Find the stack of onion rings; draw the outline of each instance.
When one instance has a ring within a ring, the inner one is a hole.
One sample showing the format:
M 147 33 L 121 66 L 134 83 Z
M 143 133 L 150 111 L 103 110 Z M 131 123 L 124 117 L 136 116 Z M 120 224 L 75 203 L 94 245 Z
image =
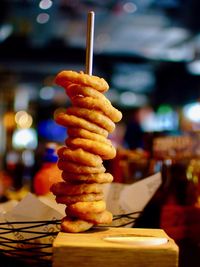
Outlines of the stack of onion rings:
M 66 205 L 66 215 L 61 222 L 61 229 L 65 232 L 70 232 L 74 233 L 83 232 L 89 229 L 94 225 L 104 224 L 108 224 L 112 222 L 112 214 L 106 210 L 106 205 L 103 192 L 103 184 L 112 182 L 113 178 L 111 174 L 105 172 L 106 170 L 103 164 L 103 160 L 113 159 L 116 155 L 116 150 L 109 139 L 107 139 L 109 133 L 115 131 L 115 123 L 120 121 L 122 117 L 121 112 L 112 106 L 111 102 L 102 94 L 109 89 L 107 82 L 102 78 L 72 71 L 61 71 L 56 77 L 55 82 L 60 86 L 64 87 L 67 94 L 71 101 L 72 106 L 67 108 L 66 112 L 58 114 L 55 119 L 57 123 L 67 128 L 68 137 L 65 141 L 65 145 L 58 150 L 58 166 L 62 171 L 62 175 L 63 181 L 52 185 L 51 190 L 56 197 L 57 203 L 61 203 Z

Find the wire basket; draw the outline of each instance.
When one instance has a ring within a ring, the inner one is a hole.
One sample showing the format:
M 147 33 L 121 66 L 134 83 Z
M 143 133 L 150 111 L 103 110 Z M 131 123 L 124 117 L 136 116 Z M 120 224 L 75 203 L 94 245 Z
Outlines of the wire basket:
M 61 220 L 53 220 L 49 221 L 19 221 L 21 222 L 15 221 L 3 223 L 0 223 L 0 255 L 14 259 L 17 261 L 28 263 L 30 265 L 40 267 L 47 267 L 51 266 L 52 262 L 52 245 L 53 241 L 59 232 L 60 230 L 60 224 Z M 131 213 L 118 215 L 114 215 L 112 224 L 109 226 L 114 227 L 132 227 L 136 219 L 137 219 L 141 212 L 133 212 Z M 101 228 L 106 227 L 102 225 Z
M 0 253 L 5 256 L 15 258 L 13 259 L 33 264 L 37 263 L 37 266 L 51 266 L 52 250 L 52 244 L 54 239 L 59 232 L 60 220 L 52 220 L 50 221 L 33 221 L 29 222 L 25 221 L 15 222 L 15 221 L 3 223 L 0 223 Z

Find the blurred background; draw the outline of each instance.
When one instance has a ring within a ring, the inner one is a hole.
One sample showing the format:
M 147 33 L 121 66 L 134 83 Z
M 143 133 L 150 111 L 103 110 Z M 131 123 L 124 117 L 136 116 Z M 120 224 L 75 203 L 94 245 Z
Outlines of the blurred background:
M 187 255 L 188 246 L 194 255 L 192 265 L 187 265 L 187 258 L 181 259 L 182 266 L 199 266 L 195 257 L 199 249 L 200 240 L 196 238 L 200 231 L 200 217 L 199 213 L 200 199 L 200 164 L 199 160 L 200 150 L 200 40 L 200 0 L 57 0 L 0 0 L 0 197 L 2 202 L 12 198 L 20 199 L 28 191 L 37 191 L 33 184 L 36 175 L 44 162 L 44 156 L 48 146 L 55 150 L 55 146 L 63 145 L 66 137 L 66 129 L 56 124 L 53 119 L 57 113 L 63 111 L 70 104 L 63 89 L 54 84 L 55 74 L 64 69 L 79 71 L 85 69 L 86 23 L 88 10 L 95 11 L 93 74 L 105 78 L 111 87 L 106 94 L 114 106 L 122 111 L 123 119 L 116 127 L 116 131 L 110 137 L 117 149 L 117 159 L 105 163 L 107 168 L 114 176 L 116 182 L 132 183 L 158 171 L 162 171 L 163 183 L 160 190 L 147 208 L 146 215 L 138 220 L 138 227 L 162 227 L 182 246 L 181 254 Z

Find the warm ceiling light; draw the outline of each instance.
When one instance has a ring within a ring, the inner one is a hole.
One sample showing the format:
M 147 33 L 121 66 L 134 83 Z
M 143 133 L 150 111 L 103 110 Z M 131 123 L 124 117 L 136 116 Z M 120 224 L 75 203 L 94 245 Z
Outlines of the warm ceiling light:
M 15 125 L 16 126 L 14 117 L 14 113 L 10 111 L 11 112 L 6 112 L 3 117 L 3 123 L 4 127 L 8 130 L 10 130 L 14 129 Z
M 31 115 L 28 114 L 23 116 L 19 119 L 18 126 L 20 128 L 30 128 L 32 124 L 33 120 Z
M 15 114 L 15 121 L 17 124 L 22 116 L 26 116 L 27 114 L 27 112 L 23 110 L 19 111 Z
M 25 111 L 20 111 L 16 113 L 15 116 L 15 120 L 17 124 L 18 127 L 21 128 L 30 128 L 32 124 L 33 120 L 32 116 Z

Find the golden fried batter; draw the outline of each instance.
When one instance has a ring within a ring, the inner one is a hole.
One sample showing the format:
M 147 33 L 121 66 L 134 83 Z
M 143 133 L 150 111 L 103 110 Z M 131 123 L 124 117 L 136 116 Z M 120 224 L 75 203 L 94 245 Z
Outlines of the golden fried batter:
M 106 208 L 106 204 L 104 200 L 99 200 L 101 201 L 85 202 L 79 202 L 72 204 L 67 207 L 72 213 L 98 213 L 103 212 Z
M 85 194 L 69 196 L 70 195 L 60 196 L 56 196 L 56 202 L 59 203 L 69 205 L 78 202 L 90 202 L 95 201 L 102 200 L 104 197 L 103 193 L 91 193 L 89 194 Z
M 96 183 L 90 184 L 70 184 L 66 182 L 57 182 L 51 186 L 51 191 L 57 196 L 67 195 L 69 196 L 94 193 L 102 193 L 103 187 L 103 185 L 101 184 Z
M 67 171 L 68 172 L 63 171 L 62 174 L 62 178 L 66 181 L 73 182 L 77 182 L 83 183 L 81 182 L 88 183 L 98 183 L 102 184 L 107 183 L 111 183 L 113 180 L 113 176 L 109 173 L 104 173 L 86 174 L 81 174 L 71 173 Z
M 111 141 L 110 140 L 106 138 L 102 135 L 91 132 L 85 129 L 73 127 L 68 127 L 67 132 L 70 138 L 71 137 L 79 137 L 81 138 L 94 140 L 99 142 L 104 143 L 108 145 L 112 145 Z
M 71 173 L 82 174 L 97 173 L 101 173 L 105 172 L 105 166 L 104 168 L 103 164 L 97 167 L 85 166 L 87 165 L 81 165 L 77 163 L 70 161 L 64 161 L 61 159 L 59 159 L 57 163 L 59 169 L 65 171 L 67 171 Z
M 104 100 L 106 102 L 110 102 L 102 93 L 91 87 L 87 87 L 82 85 L 72 84 L 68 84 L 70 85 L 65 88 L 66 93 L 69 97 L 72 100 L 74 96 L 78 96 L 76 95 L 83 96 L 89 96 L 93 98 L 98 98 Z
M 92 223 L 83 220 L 77 219 L 72 219 L 67 216 L 63 218 L 61 222 L 61 230 L 65 232 L 71 233 L 75 233 L 84 232 L 90 229 L 93 225 Z
M 57 152 L 59 158 L 64 161 L 72 161 L 80 164 L 92 167 L 99 167 L 102 165 L 102 161 L 101 157 L 88 152 L 80 148 L 75 149 L 71 149 L 67 147 L 61 147 Z
M 72 99 L 73 106 L 77 106 L 82 108 L 86 108 L 94 110 L 99 110 L 105 114 L 107 116 L 114 122 L 118 122 L 121 120 L 122 116 L 121 112 L 112 106 L 110 102 L 106 102 L 101 99 L 94 98 L 90 97 L 85 97 L 77 96 Z
M 103 160 L 106 160 L 114 158 L 116 155 L 116 149 L 111 145 L 109 145 L 95 141 L 87 139 L 79 138 L 67 138 L 65 142 L 66 142 L 66 145 L 72 148 L 81 148 L 91 153 L 93 153 L 102 157 Z
M 106 81 L 102 78 L 100 78 L 97 76 L 85 74 L 82 72 L 79 73 L 74 71 L 69 70 L 65 71 L 66 70 L 62 71 L 57 75 L 55 80 L 56 84 L 61 85 L 59 86 L 65 87 L 69 82 L 83 85 L 90 86 L 101 92 L 104 92 L 108 90 L 109 88 L 109 86 Z
M 77 116 L 75 117 L 86 119 L 86 120 L 96 124 L 104 129 L 110 133 L 112 133 L 115 129 L 115 124 L 112 122 L 113 121 L 103 114 L 97 111 L 85 108 L 72 107 L 68 107 L 65 114 Z
M 105 137 L 107 137 L 109 132 L 102 128 L 97 125 L 82 118 L 79 118 L 73 115 L 69 115 L 64 113 L 60 113 L 56 116 L 55 120 L 57 123 L 63 126 L 68 127 L 79 127 L 87 130 L 104 136 Z
M 112 213 L 106 210 L 102 211 L 104 212 L 96 213 L 89 212 L 87 213 L 77 212 L 69 210 L 68 207 L 66 209 L 69 216 L 75 216 L 81 219 L 92 223 L 96 225 L 99 224 L 110 224 L 112 221 L 112 217 L 113 219 Z

